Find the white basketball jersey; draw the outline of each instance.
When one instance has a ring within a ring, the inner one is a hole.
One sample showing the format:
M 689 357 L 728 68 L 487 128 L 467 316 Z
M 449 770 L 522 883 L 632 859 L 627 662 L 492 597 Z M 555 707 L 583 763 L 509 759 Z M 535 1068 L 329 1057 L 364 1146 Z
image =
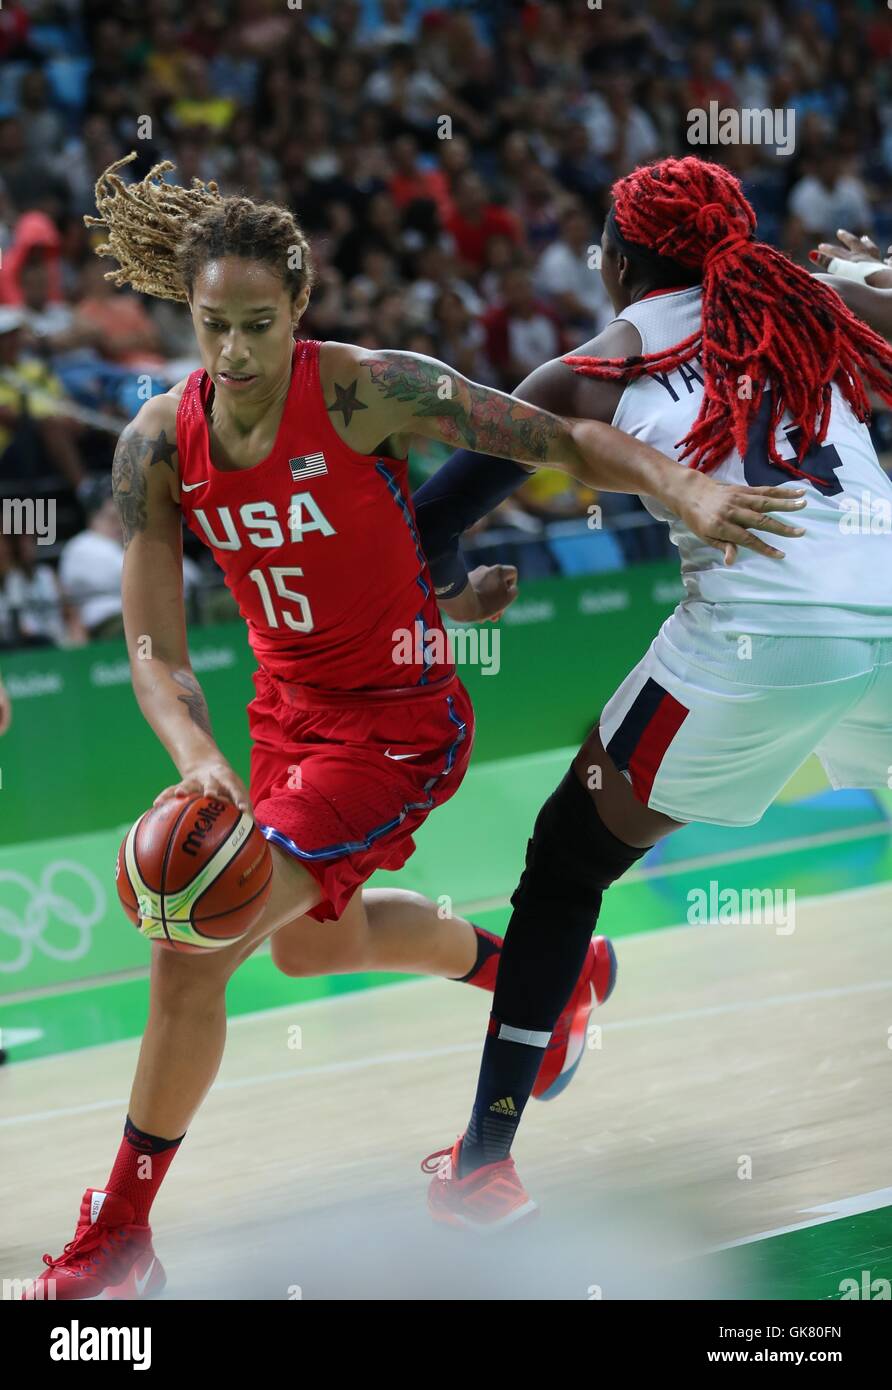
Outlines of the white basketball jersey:
M 804 486 L 807 505 L 800 513 L 777 513 L 778 518 L 806 528 L 807 535 L 793 539 L 758 533 L 786 554 L 777 561 L 740 548 L 733 566 L 724 566 L 723 553 L 704 544 L 661 504 L 650 498 L 644 503 L 655 518 L 669 522 L 671 540 L 679 549 L 688 604 L 710 605 L 709 623 L 718 630 L 829 636 L 892 636 L 892 481 L 881 468 L 866 426 L 858 421 L 834 384 L 829 428 L 824 444 L 812 448 L 801 465 L 821 486 L 798 479 L 769 463 L 766 445 L 769 401 L 764 398 L 744 459 L 734 450 L 711 475 L 716 480 L 753 486 L 766 484 Z M 626 387 L 611 423 L 673 458 L 698 415 L 703 397 L 703 370 L 699 357 L 670 372 L 641 377 Z M 645 298 L 619 314 L 639 331 L 644 355 L 676 345 L 700 328 L 701 290 L 698 286 Z M 776 435 L 779 456 L 795 460 L 796 429 L 786 415 Z

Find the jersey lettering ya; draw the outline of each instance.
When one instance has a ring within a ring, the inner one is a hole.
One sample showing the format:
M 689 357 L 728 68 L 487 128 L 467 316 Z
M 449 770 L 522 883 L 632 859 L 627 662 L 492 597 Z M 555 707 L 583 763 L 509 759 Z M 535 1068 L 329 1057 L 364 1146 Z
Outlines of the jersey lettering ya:
M 777 513 L 783 519 L 806 528 L 806 536 L 791 539 L 760 534 L 786 554 L 780 562 L 741 548 L 733 565 L 725 566 L 722 552 L 704 544 L 655 499 L 643 499 L 651 515 L 670 524 L 670 539 L 679 549 L 687 602 L 711 605 L 710 621 L 717 630 L 863 637 L 892 635 L 892 481 L 881 467 L 866 425 L 859 423 L 835 385 L 826 442 L 811 449 L 802 466 L 819 481 L 816 485 L 797 479 L 769 463 L 766 442 L 770 402 L 764 400 L 751 432 L 745 458 L 733 451 L 710 476 L 736 484 L 804 486 L 807 505 L 800 514 Z M 677 443 L 687 434 L 698 415 L 703 396 L 702 363 L 697 358 L 673 371 L 642 377 L 626 386 L 611 423 L 671 457 L 678 457 Z M 632 323 L 640 332 L 644 355 L 673 346 L 699 329 L 702 291 L 698 286 L 647 298 L 624 309 L 618 317 Z M 797 431 L 788 416 L 778 430 L 777 445 L 780 456 L 794 460 Z
M 430 684 L 454 669 L 431 660 L 446 648 L 445 640 L 426 640 L 429 630 L 443 631 L 427 565 L 416 529 L 405 460 L 357 454 L 337 434 L 325 406 L 319 372 L 319 341 L 295 342 L 290 388 L 275 443 L 267 457 L 249 469 L 223 471 L 211 464 L 207 415 L 213 384 L 203 369 L 189 375 L 176 415 L 182 510 L 188 526 L 211 550 L 248 626 L 249 640 L 258 662 L 278 678 L 326 690 L 381 689 Z M 414 663 L 406 660 L 405 632 L 412 634 Z

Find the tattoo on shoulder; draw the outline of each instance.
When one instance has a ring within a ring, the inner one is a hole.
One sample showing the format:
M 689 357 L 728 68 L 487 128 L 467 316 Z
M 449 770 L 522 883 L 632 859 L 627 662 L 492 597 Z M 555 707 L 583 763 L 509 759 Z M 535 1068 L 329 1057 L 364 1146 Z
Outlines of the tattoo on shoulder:
M 408 353 L 391 352 L 367 356 L 364 362 L 376 387 L 387 398 L 410 404 L 415 418 L 436 418 L 439 422 L 439 437 L 448 442 L 479 451 L 531 461 L 544 461 L 566 433 L 566 421 L 494 389 L 470 382 L 441 362 Z
M 176 445 L 169 442 L 164 430 L 154 437 L 144 435 L 131 424 L 122 431 L 116 447 L 112 470 L 113 493 L 122 523 L 125 548 L 136 533 L 145 529 L 147 518 L 145 464 L 150 467 L 162 461 L 176 474 Z
M 174 460 L 176 452 L 176 443 L 168 441 L 166 431 L 162 430 L 156 438 L 150 441 L 152 451 L 148 466 L 153 466 L 159 462 L 164 462 L 176 475 L 177 469 Z
M 142 462 L 152 443 L 131 426 L 127 426 L 121 435 L 116 446 L 112 470 L 113 493 L 122 523 L 125 548 L 136 533 L 145 529 L 147 517 L 146 508 L 146 485 Z
M 348 386 L 342 387 L 339 383 L 334 383 L 334 389 L 336 394 L 335 401 L 327 406 L 328 412 L 341 413 L 346 426 L 350 425 L 352 414 L 360 410 L 364 410 L 369 407 L 355 398 L 359 380 L 355 379 Z
M 189 693 L 185 695 L 178 696 L 178 700 L 185 705 L 193 722 L 211 737 L 212 732 L 209 713 L 205 698 L 197 680 L 190 672 L 183 670 L 172 671 L 172 678 Z

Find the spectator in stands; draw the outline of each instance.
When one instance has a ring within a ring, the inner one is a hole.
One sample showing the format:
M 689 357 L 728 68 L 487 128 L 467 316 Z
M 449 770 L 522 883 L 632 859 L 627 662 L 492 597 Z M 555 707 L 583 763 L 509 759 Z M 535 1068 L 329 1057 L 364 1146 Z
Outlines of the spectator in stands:
M 109 361 L 142 369 L 165 365 L 158 328 L 148 311 L 142 297 L 128 290 L 120 289 L 104 277 L 111 265 L 94 256 L 82 268 L 81 296 L 76 306 L 78 320 L 100 330 L 103 356 Z
M 614 73 L 602 80 L 603 95 L 599 92 L 591 92 L 573 114 L 586 126 L 593 152 L 608 163 L 613 178 L 623 176 L 638 165 L 655 157 L 659 151 L 657 131 L 649 115 L 632 101 L 632 82 L 625 73 Z M 689 101 L 689 106 L 701 105 L 698 101 Z
M 45 357 L 66 353 L 82 348 L 98 348 L 102 342 L 104 332 L 98 325 L 77 318 L 71 305 L 67 301 L 50 299 L 50 278 L 47 257 L 41 253 L 32 253 L 21 268 L 18 279 L 22 295 L 21 307 L 24 325 L 27 330 L 27 344 Z
M 469 171 L 458 176 L 454 184 L 455 212 L 447 219 L 446 228 L 452 239 L 462 274 L 474 276 L 484 265 L 486 244 L 490 237 L 498 235 L 505 236 L 519 246 L 523 240 L 522 229 L 515 216 L 504 208 L 488 200 L 486 185 L 477 173 Z
M 447 290 L 438 297 L 433 306 L 432 317 L 435 326 L 436 348 L 434 356 L 450 365 L 470 379 L 488 385 L 499 385 L 499 377 L 486 355 L 487 335 L 479 320 L 470 314 L 461 297 L 453 291 Z
M 845 173 L 839 151 L 828 141 L 816 156 L 813 172 L 802 178 L 791 190 L 789 201 L 790 216 L 785 235 L 787 246 L 802 257 L 818 242 L 834 240 L 837 228 L 844 227 L 862 235 L 873 230 L 873 219 L 865 186 L 860 179 Z
M 107 640 L 124 635 L 120 589 L 124 552 L 122 532 L 117 506 L 112 494 L 111 475 L 107 474 L 91 479 L 81 490 L 79 496 L 87 518 L 87 527 L 63 545 L 59 566 L 59 580 L 63 596 L 72 609 L 68 619 L 73 633 L 82 633 L 90 640 Z M 195 605 L 198 591 L 204 586 L 201 567 L 188 556 L 183 556 L 184 599 L 191 610 Z M 232 616 L 231 604 L 224 597 L 222 608 L 227 617 Z
M 598 494 L 564 472 L 553 469 L 540 469 L 514 495 L 514 500 L 530 515 L 542 521 L 585 519 L 593 515 L 592 509 L 598 500 Z
M 377 6 L 363 6 L 365 12 L 359 34 L 359 42 L 364 49 L 380 54 L 396 45 L 410 46 L 414 41 L 417 28 L 417 15 L 410 18 L 407 13 L 406 0 L 379 0 Z
M 70 487 L 75 490 L 84 482 L 85 473 L 76 437 L 79 427 L 66 408 L 67 400 L 60 381 L 40 358 L 26 355 L 23 345 L 24 312 L 19 308 L 0 307 L 0 472 L 3 476 L 29 479 L 60 472 Z
M 553 169 L 554 177 L 571 193 L 580 196 L 587 202 L 601 196 L 611 179 L 611 172 L 606 160 L 594 152 L 586 125 L 581 120 L 566 121 L 561 132 L 558 147 L 558 157 Z
M 396 207 L 401 211 L 415 199 L 426 198 L 432 200 L 437 207 L 441 224 L 445 223 L 454 210 L 447 178 L 441 169 L 420 166 L 417 139 L 411 135 L 402 135 L 395 140 L 392 147 L 393 171 L 388 182 L 388 190 Z
M 40 552 L 33 538 L 24 534 L 6 537 L 0 534 L 0 641 L 25 646 L 76 644 L 84 639 L 77 617 L 64 605 L 57 576 L 51 565 L 39 559 Z
M 95 210 L 94 187 L 99 174 L 112 162 L 120 156 L 120 146 L 111 131 L 107 117 L 97 112 L 86 117 L 80 130 L 75 129 L 62 146 L 56 164 L 58 175 L 64 184 L 68 209 L 72 215 L 79 218 Z
M 206 61 L 198 55 L 192 55 L 186 64 L 186 91 L 172 103 L 169 112 L 169 119 L 176 130 L 202 126 L 218 133 L 224 132 L 233 119 L 237 104 L 232 96 L 217 95 L 211 85 Z
M 483 322 L 486 333 L 486 352 L 491 365 L 498 374 L 504 389 L 511 390 L 535 368 L 559 354 L 563 348 L 559 323 L 553 311 L 535 297 L 530 273 L 522 267 L 511 267 L 502 275 L 502 302 L 485 314 Z
M 561 213 L 568 203 L 568 196 L 545 169 L 537 161 L 531 161 L 524 168 L 517 183 L 516 190 L 508 205 L 525 230 L 527 246 L 534 257 L 538 257 L 559 235 Z
M 88 488 L 83 489 L 81 498 L 87 520 L 87 527 L 64 545 L 59 562 L 59 578 L 64 595 L 75 608 L 83 631 L 90 640 L 102 640 L 122 636 L 124 631 L 122 614 L 121 585 L 124 551 L 121 523 L 112 493 L 111 476 L 107 475 L 93 480 Z
M 19 86 L 18 97 L 24 143 L 27 156 L 39 162 L 58 149 L 66 132 L 66 124 L 60 112 L 51 106 L 45 72 L 36 66 L 23 74 Z
M 481 313 L 485 306 L 470 282 L 458 274 L 454 257 L 439 242 L 422 247 L 415 261 L 415 273 L 407 295 L 412 317 L 423 323 L 429 318 L 435 301 L 442 292 L 450 290 L 459 295 L 469 312 L 474 315 Z
M 570 207 L 562 214 L 560 238 L 547 247 L 538 262 L 534 274 L 534 286 L 543 299 L 551 304 L 572 336 L 591 337 L 600 332 L 615 316 L 604 287 L 599 267 L 600 231 L 596 232 L 589 216 L 578 207 Z
M 437 117 L 443 113 L 473 122 L 473 112 L 458 101 L 427 68 L 418 65 L 415 51 L 409 45 L 397 45 L 392 49 L 387 64 L 373 72 L 364 85 L 363 94 L 365 99 L 383 108 L 393 133 L 411 133 L 423 140 L 435 132 Z
M 24 266 L 36 258 L 42 259 L 46 275 L 44 298 L 47 303 L 61 303 L 64 299 L 61 259 L 61 235 L 57 226 L 49 216 L 39 211 L 29 211 L 18 217 L 15 223 L 10 246 L 5 252 L 0 270 L 0 304 L 21 305 L 25 296 L 20 275 Z
M 19 212 L 40 211 L 58 223 L 66 204 L 66 191 L 62 180 L 57 176 L 48 152 L 37 155 L 29 152 L 25 138 L 23 121 L 16 116 L 8 115 L 0 119 L 0 174 L 11 202 Z
M 486 307 L 492 307 L 501 302 L 501 286 L 503 273 L 512 266 L 524 266 L 530 269 L 533 259 L 525 247 L 519 247 L 507 237 L 499 235 L 489 238 L 486 245 L 485 256 L 485 267 L 477 278 L 477 282 L 483 302 Z

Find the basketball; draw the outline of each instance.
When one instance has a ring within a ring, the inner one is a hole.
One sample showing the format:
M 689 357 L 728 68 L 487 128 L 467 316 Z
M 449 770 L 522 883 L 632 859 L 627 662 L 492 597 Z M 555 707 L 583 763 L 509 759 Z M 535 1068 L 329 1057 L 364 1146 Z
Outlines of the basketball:
M 197 952 L 229 945 L 243 938 L 261 915 L 270 891 L 273 865 L 268 844 L 250 816 L 225 799 L 205 796 L 175 797 L 144 813 L 131 828 L 120 847 L 116 867 L 116 882 L 121 905 L 143 936 L 178 951 Z

